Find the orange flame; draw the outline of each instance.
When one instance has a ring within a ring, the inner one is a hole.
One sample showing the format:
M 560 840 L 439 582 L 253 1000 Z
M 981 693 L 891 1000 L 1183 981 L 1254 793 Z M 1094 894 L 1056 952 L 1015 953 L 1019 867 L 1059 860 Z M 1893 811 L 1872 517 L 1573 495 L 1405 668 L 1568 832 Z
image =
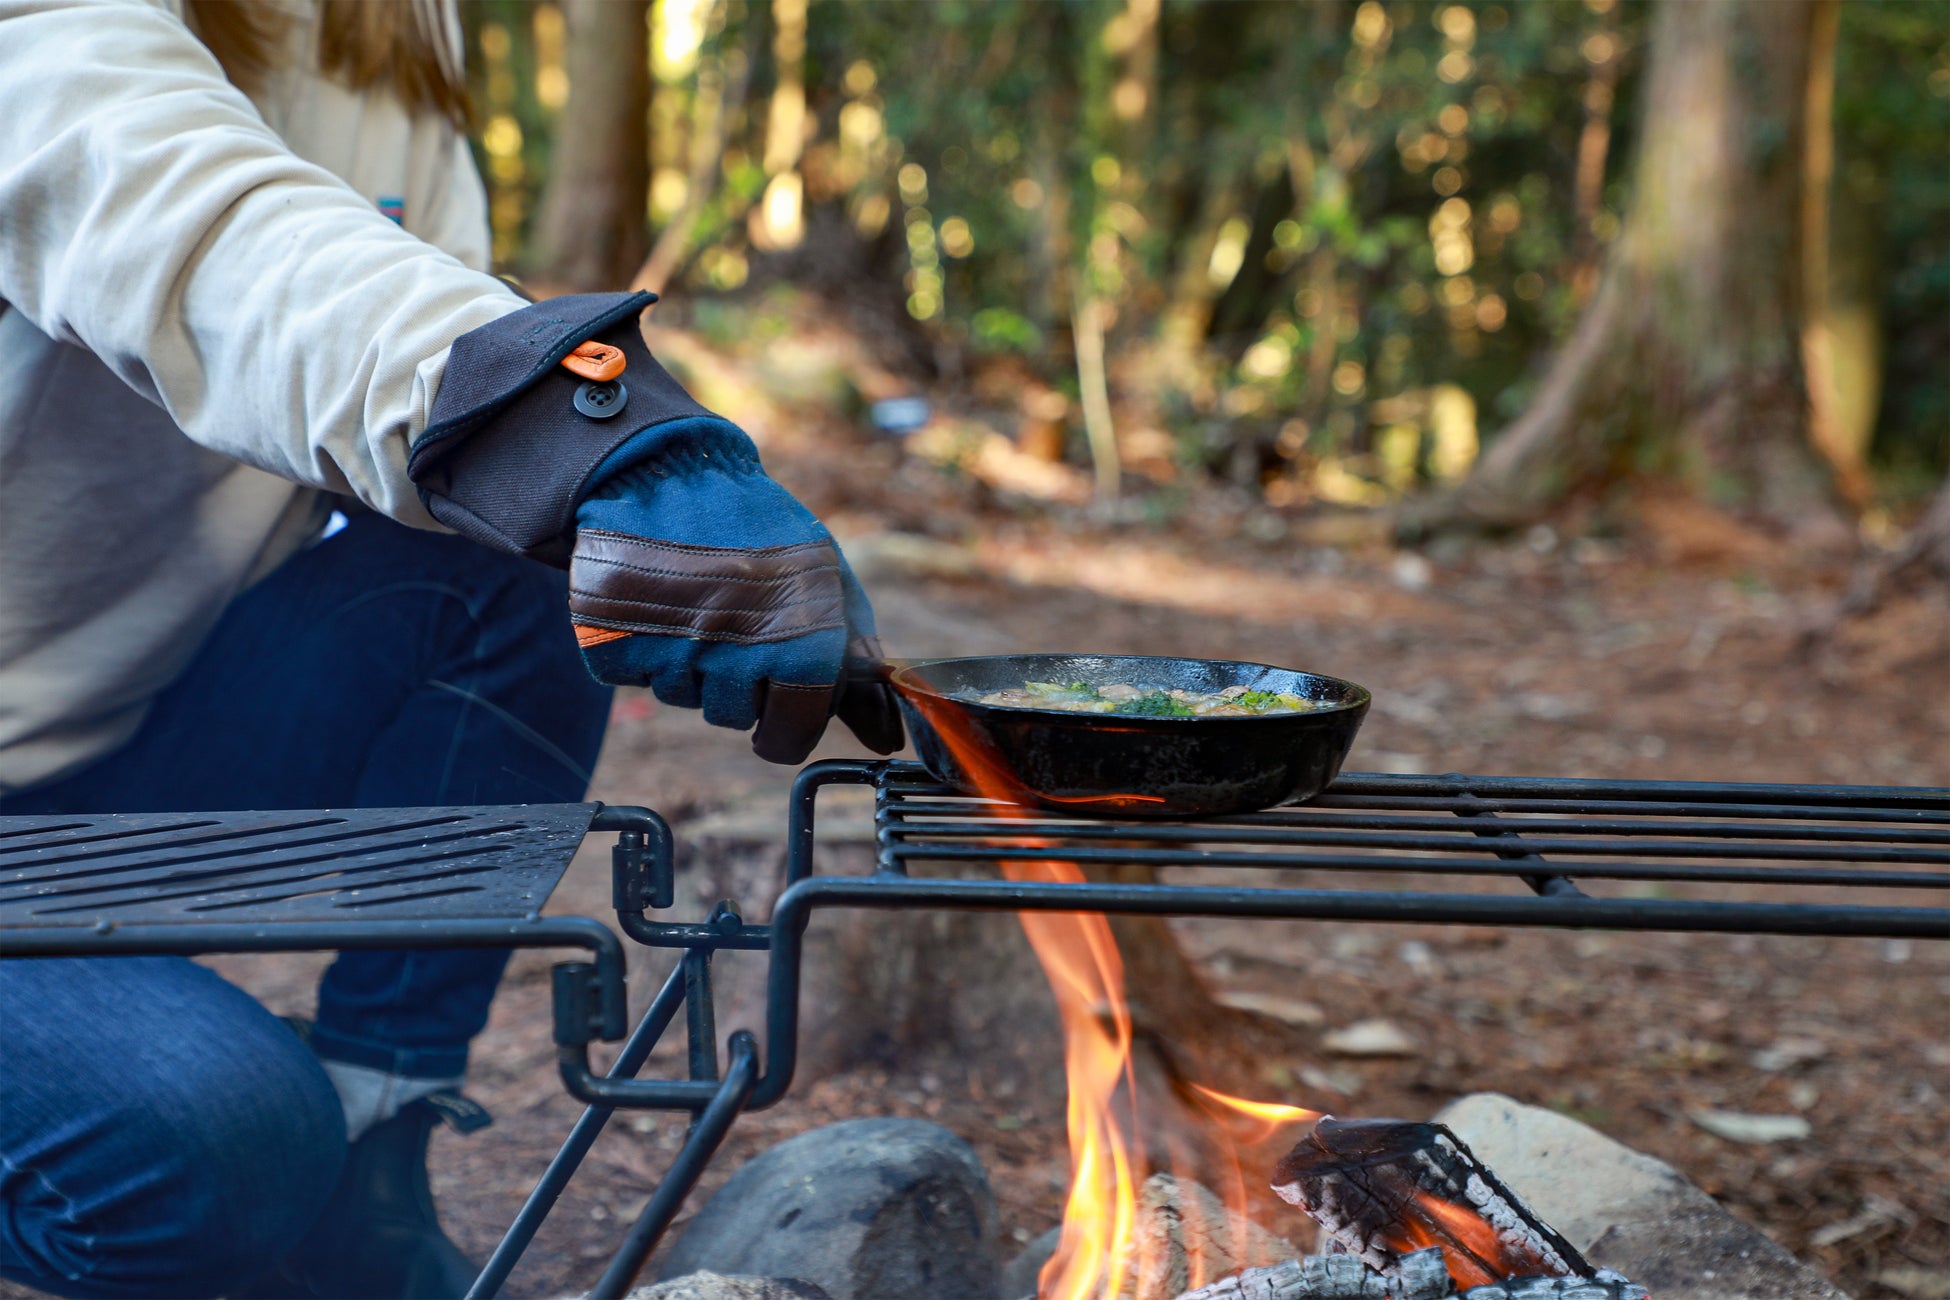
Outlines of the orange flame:
M 1432 1222 L 1423 1222 L 1410 1213 L 1402 1216 L 1399 1225 L 1402 1241 L 1388 1243 L 1404 1253 L 1437 1245 L 1445 1247 L 1443 1261 L 1459 1290 L 1484 1285 L 1527 1271 L 1528 1259 L 1512 1259 L 1491 1224 L 1473 1209 L 1457 1206 L 1429 1193 L 1419 1192 L 1415 1195 L 1416 1208 Z
M 1111 1300 L 1136 1282 L 1139 1189 L 1148 1173 L 1137 1138 L 1140 1128 L 1132 1053 L 1132 1022 L 1124 991 L 1124 967 L 1107 918 L 1095 913 L 1022 912 L 1017 915 L 1052 987 L 1065 1037 L 1065 1064 L 1068 1089 L 1067 1126 L 1072 1173 L 1057 1248 L 1039 1276 L 1039 1300 Z M 1027 817 L 1028 794 L 1004 763 L 968 732 L 949 703 L 919 691 L 907 691 L 907 699 L 925 716 L 980 794 L 1003 803 L 997 815 Z M 1261 1141 L 1283 1124 L 1318 1118 L 1318 1113 L 1294 1107 L 1247 1101 L 1192 1083 L 1196 1100 L 1216 1114 L 1235 1114 L 1254 1121 Z M 1002 872 L 1011 881 L 1081 883 L 1086 878 L 1075 864 L 1046 860 L 1003 861 Z M 1243 1215 L 1246 1197 L 1237 1157 L 1221 1126 L 1213 1126 L 1231 1175 L 1222 1195 L 1229 1210 Z M 1118 808 L 1157 797 L 1116 795 L 1063 801 Z M 1194 1287 L 1217 1279 L 1218 1271 L 1200 1257 L 1190 1261 Z M 1024 838 L 1024 849 L 1045 847 L 1048 841 Z
M 1293 1124 L 1314 1122 L 1322 1117 L 1322 1112 L 1300 1107 L 1276 1103 L 1259 1102 L 1228 1095 L 1201 1084 L 1194 1083 L 1190 1086 L 1203 1098 L 1219 1107 L 1259 1122 L 1261 1129 L 1247 1141 L 1254 1143 L 1268 1139 L 1281 1128 Z

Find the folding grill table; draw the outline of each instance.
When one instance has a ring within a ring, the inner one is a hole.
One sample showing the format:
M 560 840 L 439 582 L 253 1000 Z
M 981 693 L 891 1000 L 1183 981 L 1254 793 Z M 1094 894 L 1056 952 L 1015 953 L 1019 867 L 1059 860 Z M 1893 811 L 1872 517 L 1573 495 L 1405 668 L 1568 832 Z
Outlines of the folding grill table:
M 555 966 L 552 1013 L 563 1081 L 587 1107 L 470 1291 L 470 1299 L 495 1296 L 616 1107 L 691 1111 L 688 1137 L 591 1293 L 598 1300 L 624 1295 L 739 1114 L 778 1102 L 795 1072 L 803 934 L 820 908 L 1020 910 L 1950 939 L 1950 789 L 1347 775 L 1309 804 L 1197 821 L 1108 820 L 1026 810 L 954 793 L 909 762 L 817 762 L 799 773 L 790 799 L 784 888 L 763 924 L 720 902 L 701 922 L 652 920 L 675 904 L 675 863 L 670 830 L 654 811 L 603 805 L 0 818 L 0 957 L 179 954 L 412 947 L 561 947 L 586 949 L 590 959 Z M 623 935 L 642 945 L 680 950 L 682 956 L 604 1076 L 590 1069 L 589 1043 L 625 1035 L 623 949 L 611 929 L 588 917 L 543 917 L 539 911 L 585 836 L 612 833 L 613 906 Z M 818 794 L 839 783 L 873 787 L 877 850 L 870 875 L 817 875 L 813 867 Z M 733 1032 L 720 1070 L 710 965 L 719 950 L 765 951 L 768 968 L 763 1067 L 755 1034 Z M 1024 860 L 1176 868 L 1169 883 L 1018 883 L 993 877 L 1001 863 Z M 636 1077 L 681 1010 L 686 1013 L 687 1078 L 659 1080 Z M 1308 871 L 1305 885 L 1242 885 L 1203 878 L 1240 869 Z M 1712 897 L 1730 886 L 1750 897 Z

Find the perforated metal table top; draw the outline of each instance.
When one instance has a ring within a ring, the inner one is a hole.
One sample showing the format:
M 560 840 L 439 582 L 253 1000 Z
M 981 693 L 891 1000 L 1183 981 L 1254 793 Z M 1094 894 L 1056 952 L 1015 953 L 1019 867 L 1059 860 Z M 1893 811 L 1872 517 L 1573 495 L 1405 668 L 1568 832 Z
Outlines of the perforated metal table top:
M 511 919 L 528 917 L 540 910 L 585 836 L 600 805 L 590 803 L 477 807 L 0 817 L 0 929 L 309 921 Z

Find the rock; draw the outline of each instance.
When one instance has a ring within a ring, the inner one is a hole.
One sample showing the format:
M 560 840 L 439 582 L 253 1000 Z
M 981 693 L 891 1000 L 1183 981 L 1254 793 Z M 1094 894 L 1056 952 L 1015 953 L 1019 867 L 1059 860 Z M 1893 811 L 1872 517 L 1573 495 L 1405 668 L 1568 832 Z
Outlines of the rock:
M 796 1279 L 725 1275 L 704 1271 L 632 1290 L 625 1300 L 830 1300 L 828 1293 L 816 1285 Z
M 703 1269 L 762 1276 L 789 1276 L 812 1281 L 835 1300 L 879 1300 L 910 1296 L 944 1300 L 995 1300 L 999 1268 L 995 1205 L 982 1165 L 968 1144 L 944 1127 L 913 1119 L 862 1119 L 828 1125 L 785 1141 L 743 1165 L 702 1208 L 670 1250 L 659 1277 L 674 1278 Z
M 1002 1269 L 998 1294 L 1005 1300 L 1014 1300 L 1018 1297 L 1028 1297 L 1033 1300 L 1037 1293 L 1040 1270 L 1053 1254 L 1060 1238 L 1061 1228 L 1059 1224 L 1030 1241 L 1019 1254 Z
M 1323 1035 L 1322 1045 L 1326 1050 L 1340 1055 L 1367 1057 L 1411 1057 L 1418 1054 L 1417 1046 L 1407 1033 L 1392 1021 L 1371 1018 Z
M 1160 1173 L 1149 1177 L 1138 1193 L 1135 1258 L 1128 1263 L 1122 1296 L 1131 1300 L 1172 1300 L 1195 1287 L 1202 1286 L 1241 1269 L 1269 1267 L 1297 1257 L 1301 1252 L 1289 1241 L 1263 1229 L 1246 1217 L 1229 1212 L 1217 1196 L 1197 1182 Z
M 1812 1126 L 1804 1117 L 1792 1115 L 1755 1114 L 1720 1111 L 1695 1110 L 1687 1113 L 1690 1120 L 1702 1129 L 1726 1140 L 1751 1144 L 1804 1140 L 1812 1134 Z
M 1848 1300 L 1844 1294 L 1758 1231 L 1737 1219 L 1671 1167 L 1627 1147 L 1568 1117 L 1489 1092 L 1459 1099 L 1433 1118 L 1456 1132 L 1480 1159 L 1595 1265 L 1615 1269 L 1663 1300 Z

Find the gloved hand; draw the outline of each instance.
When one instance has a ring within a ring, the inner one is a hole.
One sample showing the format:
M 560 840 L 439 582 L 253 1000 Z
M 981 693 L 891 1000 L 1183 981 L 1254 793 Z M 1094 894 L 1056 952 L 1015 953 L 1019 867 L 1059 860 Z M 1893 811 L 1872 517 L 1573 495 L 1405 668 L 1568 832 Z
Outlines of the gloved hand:
M 765 474 L 750 439 L 726 420 L 699 418 L 661 424 L 634 439 L 599 468 L 577 512 L 569 604 L 585 659 L 595 677 L 612 684 L 648 686 L 668 705 L 702 708 L 707 722 L 740 730 L 754 727 L 753 748 L 762 757 L 787 764 L 804 761 L 835 711 L 868 745 L 887 753 L 901 745 L 898 716 L 879 690 L 845 687 L 843 661 L 881 658 L 869 602 L 829 533 L 805 507 Z
M 845 672 L 845 659 L 879 659 L 870 607 L 828 532 L 763 470 L 751 442 L 735 426 L 701 407 L 651 358 L 636 323 L 651 294 L 572 295 L 539 303 L 461 336 L 452 347 L 426 432 L 413 446 L 407 469 L 433 516 L 472 539 L 571 569 L 571 615 L 591 673 L 613 684 L 647 685 L 667 704 L 703 708 L 708 722 L 754 731 L 753 749 L 771 762 L 798 763 L 808 755 L 836 712 L 869 747 L 886 754 L 902 746 L 903 732 L 891 689 L 873 673 Z

